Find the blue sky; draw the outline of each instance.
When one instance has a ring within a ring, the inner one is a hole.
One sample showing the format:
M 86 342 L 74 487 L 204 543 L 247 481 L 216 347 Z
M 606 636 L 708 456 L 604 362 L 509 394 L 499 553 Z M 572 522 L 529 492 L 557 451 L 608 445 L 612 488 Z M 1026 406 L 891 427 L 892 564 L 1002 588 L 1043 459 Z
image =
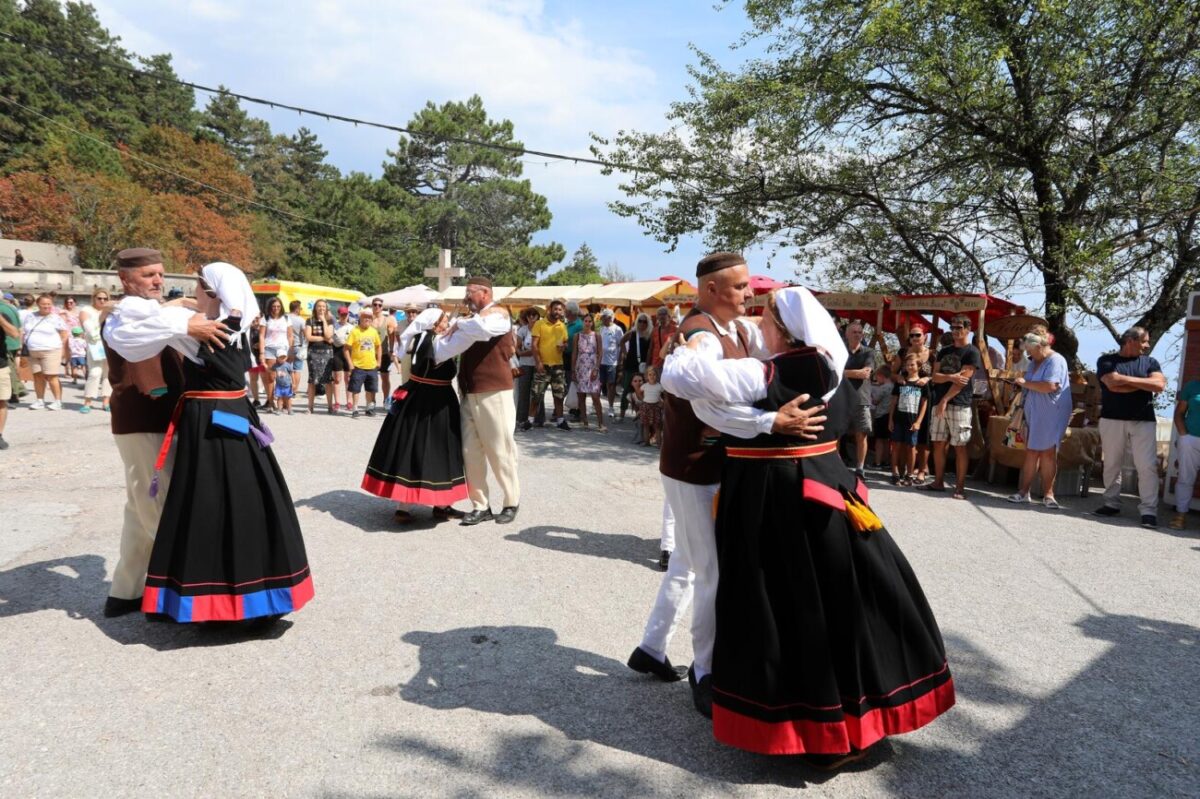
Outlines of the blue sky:
M 747 27 L 741 5 L 696 1 L 594 3 L 575 0 L 440 0 L 433 2 L 358 0 L 176 0 L 166 3 L 143 0 L 92 0 L 105 26 L 138 54 L 172 52 L 180 76 L 207 85 L 222 83 L 240 93 L 402 125 L 427 101 L 462 100 L 478 92 L 491 116 L 513 120 L 517 136 L 530 148 L 588 155 L 589 133 L 611 134 L 621 129 L 662 130 L 669 103 L 684 96 L 693 44 L 732 67 L 746 57 L 746 51 L 730 49 Z M 637 278 L 690 274 L 704 247 L 700 240 L 684 241 L 673 254 L 643 234 L 635 222 L 612 215 L 605 203 L 621 197 L 617 177 L 603 177 L 595 167 L 527 159 L 526 176 L 547 199 L 555 221 L 542 239 L 558 240 L 570 253 L 586 240 L 603 264 L 614 262 Z M 317 133 L 337 168 L 378 174 L 395 135 L 258 107 L 246 109 L 268 120 L 277 132 L 290 133 L 303 124 Z M 1080 327 L 1081 356 L 1088 361 L 1113 345 L 1106 333 Z M 1036 310 L 1043 302 L 1039 291 L 1033 290 L 1009 298 Z M 786 262 L 777 261 L 770 275 L 791 277 Z M 1168 358 L 1166 343 L 1154 351 L 1161 358 Z M 766 272 L 761 258 L 753 271 Z

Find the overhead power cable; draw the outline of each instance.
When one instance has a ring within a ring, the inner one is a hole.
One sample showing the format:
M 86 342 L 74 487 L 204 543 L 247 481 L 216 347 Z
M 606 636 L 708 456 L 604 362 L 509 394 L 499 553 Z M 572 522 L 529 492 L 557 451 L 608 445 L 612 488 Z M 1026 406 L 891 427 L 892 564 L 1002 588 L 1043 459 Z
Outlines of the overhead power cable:
M 233 97 L 246 102 L 323 118 L 328 121 L 338 121 L 400 133 L 417 138 L 432 138 L 446 142 L 496 150 L 517 155 L 531 155 L 551 159 L 598 166 L 626 171 L 648 171 L 637 167 L 585 156 L 571 155 L 531 149 L 524 147 L 461 137 L 415 131 L 402 126 L 363 119 L 299 106 L 283 102 L 250 96 L 222 88 L 215 88 L 172 77 L 152 73 L 116 62 L 107 62 L 95 57 L 70 52 L 50 45 L 28 41 L 0 30 L 0 38 L 28 48 L 45 51 L 61 58 L 87 60 L 102 66 L 157 81 L 171 83 L 214 95 Z
M 97 137 L 74 128 L 60 121 L 39 112 L 7 96 L 0 95 L 0 101 L 17 107 L 73 134 L 98 144 L 116 152 L 121 156 L 132 160 L 181 180 L 188 182 L 241 203 L 302 221 L 343 230 L 351 230 L 348 226 L 308 217 L 283 209 L 269 205 L 206 183 L 149 160 L 132 152 L 123 150 Z

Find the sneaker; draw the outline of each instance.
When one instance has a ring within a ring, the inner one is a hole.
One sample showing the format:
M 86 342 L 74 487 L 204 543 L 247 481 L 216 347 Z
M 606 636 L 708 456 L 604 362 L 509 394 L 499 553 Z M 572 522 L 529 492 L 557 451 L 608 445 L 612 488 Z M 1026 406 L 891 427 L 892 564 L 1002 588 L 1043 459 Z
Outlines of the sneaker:
M 339 411 L 340 407 L 339 403 L 335 402 L 332 405 L 332 411 L 333 413 L 337 413 Z
M 30 410 L 41 410 L 46 408 L 46 405 L 42 399 L 38 399 L 33 401 L 30 405 Z
M 1061 510 L 1062 506 L 1057 501 L 1055 497 L 1051 496 L 1047 496 L 1043 498 L 1043 504 L 1045 508 L 1053 510 Z
M 62 405 L 60 401 L 55 400 L 50 402 L 46 404 L 46 409 L 52 411 L 57 411 L 62 409 Z
M 556 426 L 558 429 L 570 432 L 571 428 L 566 419 L 561 420 Z
M 90 405 L 84 405 L 79 409 L 79 413 L 86 414 L 90 413 L 92 409 Z
M 375 406 L 370 404 L 365 411 L 365 415 L 372 417 L 376 415 Z
M 1111 517 L 1119 515 L 1121 509 L 1105 505 L 1103 505 L 1092 511 L 1092 515 L 1103 517 Z
M 1184 530 L 1186 527 L 1186 514 L 1177 513 L 1168 524 L 1168 528 L 1175 530 Z
M 358 418 L 359 414 L 359 410 L 355 409 L 351 411 L 351 418 Z
M 1141 521 L 1140 523 L 1143 528 L 1150 529 L 1157 529 L 1158 524 L 1157 521 L 1157 516 L 1147 514 L 1141 516 Z
M 1024 504 L 1031 503 L 1031 497 L 1027 494 L 1015 493 L 1005 498 L 1008 502 L 1016 504 Z

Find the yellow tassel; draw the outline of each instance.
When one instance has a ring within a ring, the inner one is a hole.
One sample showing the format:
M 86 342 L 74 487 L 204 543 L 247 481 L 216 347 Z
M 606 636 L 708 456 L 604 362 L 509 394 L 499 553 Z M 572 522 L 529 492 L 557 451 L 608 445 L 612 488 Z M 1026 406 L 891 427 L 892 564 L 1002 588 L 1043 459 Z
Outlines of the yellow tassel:
M 712 518 L 715 520 L 717 517 L 719 502 L 719 497 L 720 493 L 718 489 L 718 492 L 714 496 L 712 503 Z
M 856 530 L 863 533 L 870 532 L 882 529 L 883 525 L 878 516 L 864 503 L 852 493 L 844 491 L 846 510 L 846 515 L 851 526 Z

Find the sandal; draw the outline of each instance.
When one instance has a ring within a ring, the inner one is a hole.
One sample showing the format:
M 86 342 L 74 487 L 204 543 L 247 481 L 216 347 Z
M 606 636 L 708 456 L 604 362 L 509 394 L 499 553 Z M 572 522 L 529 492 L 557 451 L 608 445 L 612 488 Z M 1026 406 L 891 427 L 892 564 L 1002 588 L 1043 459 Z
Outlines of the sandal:
M 1055 497 L 1051 496 L 1045 496 L 1043 500 L 1043 504 L 1045 508 L 1055 510 L 1061 510 L 1062 506 L 1057 501 Z
M 952 498 L 958 500 L 966 500 L 966 494 L 956 491 L 952 494 Z

